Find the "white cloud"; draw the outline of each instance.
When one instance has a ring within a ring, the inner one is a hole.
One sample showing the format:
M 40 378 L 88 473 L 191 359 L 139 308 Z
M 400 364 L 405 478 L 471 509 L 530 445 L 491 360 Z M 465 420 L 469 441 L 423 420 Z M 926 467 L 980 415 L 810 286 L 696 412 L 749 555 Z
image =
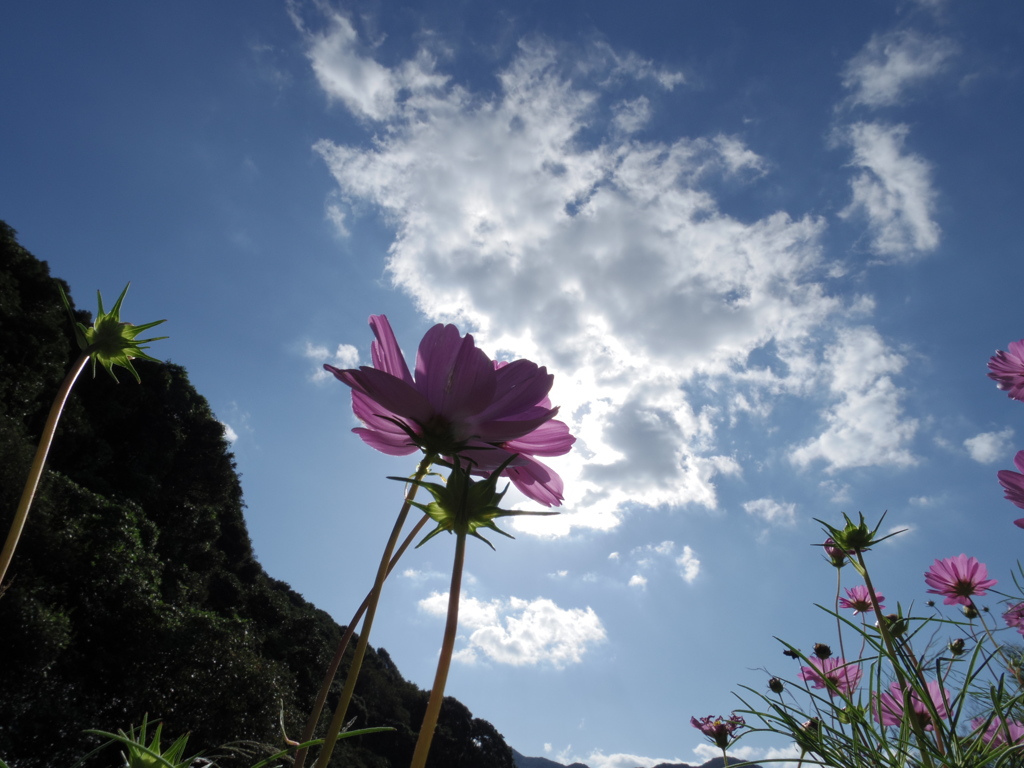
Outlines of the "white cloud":
M 652 768 L 660 764 L 669 763 L 678 763 L 683 762 L 678 758 L 653 758 L 624 753 L 605 754 L 600 750 L 595 750 L 584 756 L 571 754 L 571 747 L 557 754 L 558 761 L 564 764 L 577 763 L 582 763 L 592 768 Z M 721 757 L 720 751 L 717 756 Z
M 964 440 L 964 445 L 972 459 L 983 464 L 990 464 L 996 462 L 1010 452 L 1012 439 L 1015 431 L 1011 428 L 1006 428 L 999 432 L 985 432 Z
M 744 510 L 749 514 L 759 517 L 770 524 L 781 525 L 792 525 L 795 521 L 795 504 L 778 502 L 769 498 L 764 498 L 745 502 L 743 506 Z
M 234 429 L 226 422 L 220 422 L 223 428 L 224 432 L 224 436 L 226 440 L 230 443 L 234 443 L 238 439 L 238 435 Z
M 472 630 L 464 647 L 457 651 L 452 658 L 467 663 L 474 663 L 482 656 L 498 663 L 520 666 L 547 663 L 557 668 L 580 662 L 585 652 L 593 645 L 603 642 L 606 638 L 605 629 L 593 609 L 562 609 L 549 599 L 539 598 L 529 601 L 514 597 L 486 602 L 464 597 L 460 600 L 459 615 L 460 628 Z M 431 615 L 442 617 L 447 613 L 448 594 L 435 592 L 419 602 L 420 609 Z
M 890 125 L 860 122 L 846 129 L 844 138 L 853 146 L 853 165 L 865 169 L 851 181 L 852 201 L 839 215 L 846 219 L 860 213 L 866 217 L 871 234 L 871 250 L 879 256 L 900 259 L 905 259 L 937 248 L 940 238 L 940 228 L 934 220 L 935 194 L 931 184 L 931 165 L 920 156 L 903 152 L 903 147 L 908 131 L 907 125 Z
M 551 462 L 566 480 L 566 502 L 558 518 L 516 518 L 515 529 L 542 536 L 564 536 L 577 527 L 607 530 L 617 525 L 626 505 L 718 507 L 718 482 L 743 473 L 737 457 L 717 446 L 719 429 L 742 402 L 768 419 L 774 397 L 807 394 L 820 372 L 814 361 L 819 339 L 850 313 L 869 310 L 869 296 L 849 307 L 830 293 L 828 280 L 843 271 L 823 259 L 820 246 L 825 220 L 811 216 L 795 219 L 782 211 L 742 221 L 721 210 L 711 191 L 724 176 L 742 184 L 769 172 L 770 165 L 739 137 L 716 135 L 642 141 L 632 134 L 656 107 L 655 95 L 629 93 L 633 80 L 649 79 L 668 89 L 686 80 L 632 54 L 597 45 L 585 57 L 570 56 L 552 43 L 528 39 L 498 76 L 496 93 L 472 93 L 435 73 L 431 62 L 381 71 L 345 24 L 334 18 L 325 34 L 309 34 L 312 60 L 347 75 L 321 76 L 321 84 L 358 115 L 382 121 L 370 147 L 322 140 L 315 146 L 338 183 L 338 199 L 380 212 L 396 231 L 386 266 L 396 285 L 407 292 L 426 316 L 470 328 L 484 348 L 536 360 L 557 374 L 552 398 L 579 439 L 573 452 Z M 915 157 L 878 155 L 881 142 L 859 138 L 864 131 L 850 134 L 866 178 L 881 189 L 880 205 L 866 208 L 875 223 L 888 210 L 890 228 L 928 247 L 919 215 L 920 188 L 910 183 Z M 819 442 L 810 442 L 801 455 L 804 463 L 819 455 L 838 468 L 875 462 L 900 449 L 906 435 L 897 431 L 896 446 L 886 453 L 874 432 L 855 431 L 860 457 L 843 461 L 836 432 L 856 414 L 892 426 L 899 394 L 883 376 L 871 388 L 848 395 Z M 423 87 L 391 87 L 413 69 L 423 74 Z M 752 368 L 746 360 L 757 349 L 772 361 Z M 878 235 L 881 249 L 892 248 L 893 235 Z M 722 404 L 703 402 L 717 391 Z
M 868 44 L 847 65 L 843 74 L 843 85 L 853 92 L 849 98 L 852 103 L 872 107 L 890 106 L 898 103 L 907 89 L 933 77 L 944 69 L 957 47 L 945 38 L 931 38 L 910 29 L 873 35 Z
M 903 391 L 893 382 L 892 376 L 900 372 L 906 364 L 905 358 L 890 349 L 874 328 L 860 327 L 842 331 L 833 347 L 827 351 L 824 369 L 828 375 L 830 392 L 838 399 L 825 415 L 827 426 L 822 434 L 791 451 L 790 458 L 793 463 L 805 467 L 817 460 L 825 460 L 829 472 L 853 467 L 874 466 L 909 466 L 918 462 L 908 447 L 918 428 L 917 420 L 905 417 L 902 410 Z
M 384 67 L 367 55 L 350 20 L 342 14 L 331 12 L 327 30 L 316 33 L 307 32 L 308 42 L 307 55 L 321 87 L 330 98 L 342 101 L 353 114 L 374 121 L 385 120 L 401 108 L 403 99 L 412 104 L 419 103 L 420 98 L 445 84 L 446 79 L 433 73 L 434 62 L 428 52 L 422 50 L 415 58 L 394 69 Z
M 798 768 L 802 765 L 821 765 L 817 763 L 811 763 L 801 758 L 805 755 L 795 743 L 783 748 L 774 747 L 764 748 L 743 745 L 735 746 L 727 750 L 730 758 L 756 763 L 761 762 L 769 763 L 780 768 Z M 721 756 L 721 750 L 709 743 L 702 743 L 693 749 L 694 753 L 702 763 Z
M 634 574 L 630 579 L 627 586 L 645 588 L 648 582 L 648 579 L 640 574 Z
M 356 368 L 359 364 L 359 354 L 357 348 L 348 344 L 339 344 L 332 356 L 327 347 L 315 345 L 307 341 L 302 355 L 316 362 L 317 366 L 310 375 L 310 380 L 317 383 L 321 383 L 333 379 L 333 376 L 322 367 L 324 363 L 329 363 L 339 368 Z
M 682 552 L 675 560 L 677 566 L 679 566 L 681 576 L 687 583 L 691 583 L 698 577 L 700 570 L 700 560 L 696 558 L 694 551 L 688 546 L 684 546 Z

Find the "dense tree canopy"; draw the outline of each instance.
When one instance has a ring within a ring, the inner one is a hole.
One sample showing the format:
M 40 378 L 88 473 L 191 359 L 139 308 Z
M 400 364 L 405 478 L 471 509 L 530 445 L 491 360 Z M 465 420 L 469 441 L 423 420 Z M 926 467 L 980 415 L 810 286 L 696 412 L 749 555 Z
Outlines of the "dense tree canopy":
M 141 723 L 143 716 L 162 719 L 167 737 L 190 731 L 189 750 L 225 754 L 223 766 L 249 764 L 223 747 L 232 742 L 280 746 L 279 714 L 283 706 L 289 736 L 300 733 L 322 673 L 338 642 L 342 628 L 284 584 L 269 577 L 255 559 L 245 525 L 241 487 L 223 430 L 180 366 L 135 361 L 143 383 L 82 375 L 68 402 L 40 489 L 0 600 L 0 758 L 20 768 L 71 765 L 97 743 L 84 729 L 118 730 Z M 6 535 L 36 443 L 53 396 L 78 350 L 56 286 L 46 266 L 19 245 L 11 228 L 0 221 L 0 535 Z M 397 730 L 341 741 L 331 765 L 374 768 L 408 764 L 427 694 L 403 678 L 383 648 L 367 657 L 352 708 L 359 727 L 384 724 Z M 512 752 L 498 732 L 450 697 L 445 703 L 429 764 L 437 768 L 513 768 Z

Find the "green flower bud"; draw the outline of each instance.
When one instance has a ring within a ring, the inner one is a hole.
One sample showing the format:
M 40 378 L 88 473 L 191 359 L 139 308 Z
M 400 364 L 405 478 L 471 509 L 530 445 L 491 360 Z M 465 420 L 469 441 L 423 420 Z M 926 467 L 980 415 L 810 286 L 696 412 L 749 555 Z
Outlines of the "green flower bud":
M 965 651 L 965 641 L 961 638 L 956 638 L 948 643 L 948 649 L 953 656 L 961 656 Z
M 74 319 L 69 302 L 59 282 L 58 285 L 62 299 L 75 328 L 76 339 L 80 348 L 91 357 L 94 377 L 98 361 L 117 382 L 112 366 L 118 365 L 127 368 L 138 382 L 142 381 L 131 363 L 132 358 L 137 358 L 160 362 L 141 351 L 148 348 L 141 345 L 169 337 L 157 337 L 145 339 L 137 339 L 138 334 L 166 321 L 161 320 L 137 326 L 119 321 L 119 312 L 130 283 L 124 289 L 109 313 L 104 311 L 101 293 L 97 290 L 98 304 L 98 311 L 92 327 L 88 328 Z
M 784 691 L 784 684 L 780 679 L 776 677 L 769 678 L 768 685 L 769 688 L 773 693 L 780 694 Z

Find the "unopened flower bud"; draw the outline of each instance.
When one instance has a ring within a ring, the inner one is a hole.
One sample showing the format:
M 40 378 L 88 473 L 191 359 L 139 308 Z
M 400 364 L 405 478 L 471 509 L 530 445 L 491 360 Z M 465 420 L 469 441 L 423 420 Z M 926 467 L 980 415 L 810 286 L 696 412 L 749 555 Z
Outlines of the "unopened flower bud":
M 901 635 L 906 631 L 908 624 L 907 620 L 901 617 L 897 614 L 888 614 L 883 617 L 890 633 L 893 637 L 897 637 Z M 878 622 L 876 622 L 876 627 L 878 626 Z
M 963 654 L 965 650 L 965 641 L 961 638 L 956 638 L 948 643 L 948 649 L 953 656 L 959 656 Z
M 783 651 L 783 655 L 795 659 L 800 659 L 800 654 L 796 650 L 790 649 L 786 649 Z
M 965 617 L 969 619 L 973 619 L 977 618 L 979 614 L 977 608 L 973 604 L 962 606 L 962 611 Z
M 814 655 L 818 658 L 823 660 L 832 657 L 832 649 L 828 645 L 821 643 L 816 643 L 814 646 Z
M 783 683 L 778 677 L 773 677 L 769 679 L 768 684 L 769 689 L 774 693 L 779 694 L 783 693 L 784 687 Z
M 844 567 L 846 560 L 846 552 L 835 544 L 834 538 L 828 537 L 823 546 L 824 550 L 832 565 L 837 568 Z

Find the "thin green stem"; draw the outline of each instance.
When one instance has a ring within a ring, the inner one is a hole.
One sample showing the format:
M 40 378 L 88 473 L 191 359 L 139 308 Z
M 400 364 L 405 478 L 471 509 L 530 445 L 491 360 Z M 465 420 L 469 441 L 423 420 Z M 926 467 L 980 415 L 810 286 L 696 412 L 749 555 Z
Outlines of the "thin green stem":
M 876 618 L 879 632 L 886 648 L 903 697 L 904 710 L 918 744 L 926 768 L 931 768 L 933 764 L 926 744 L 927 740 L 922 726 L 917 717 L 913 715 L 913 709 L 910 700 L 910 690 L 899 661 L 900 657 L 886 618 L 882 612 L 861 551 L 855 552 L 860 569 L 858 569 L 864 579 Z M 912 670 L 916 678 L 921 679 L 921 670 Z M 928 696 L 926 684 L 922 691 L 922 696 Z
M 2 551 L 0 555 L 0 584 L 1 586 L 12 559 L 23 529 L 40 480 L 57 425 L 67 399 L 74 384 L 90 357 L 87 352 L 80 355 L 65 378 L 53 402 L 30 469 L 23 492 Z
M 300 742 L 304 743 L 313 741 L 314 733 L 335 676 L 352 637 L 355 627 L 361 619 L 369 604 L 370 594 L 368 594 L 361 604 L 348 624 L 332 660 L 325 673 L 321 688 L 316 698 Z M 425 514 L 407 536 L 389 563 L 386 576 L 390 575 L 397 563 L 430 518 Z M 308 750 L 307 746 L 296 751 L 294 768 L 303 768 Z
M 410 768 L 425 768 L 427 758 L 434 734 L 441 706 L 457 633 L 461 582 L 464 563 L 466 534 L 457 532 L 456 549 L 453 566 L 446 625 L 435 678 L 415 749 Z
M 417 483 L 411 483 L 404 502 L 382 556 L 374 584 L 369 596 L 364 622 L 340 700 L 328 729 L 323 745 L 314 768 L 326 768 L 341 731 L 359 674 L 369 641 L 370 633 L 384 582 L 386 578 L 394 549 L 407 517 L 417 487 Z M 414 476 L 415 481 L 421 480 L 426 474 L 435 458 L 431 453 L 423 457 Z

